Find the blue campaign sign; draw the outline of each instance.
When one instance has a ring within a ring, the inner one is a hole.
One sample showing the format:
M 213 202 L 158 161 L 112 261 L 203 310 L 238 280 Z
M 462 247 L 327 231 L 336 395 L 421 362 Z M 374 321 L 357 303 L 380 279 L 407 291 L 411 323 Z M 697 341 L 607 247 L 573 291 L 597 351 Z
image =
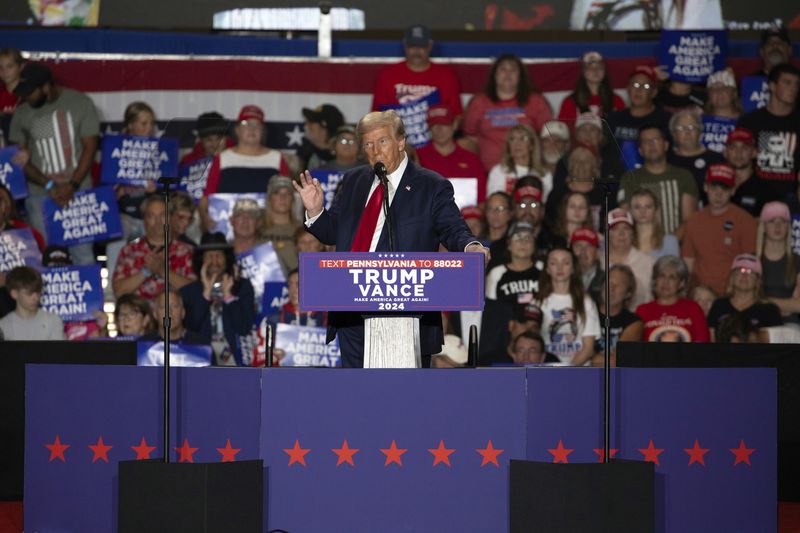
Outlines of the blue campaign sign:
M 237 254 L 236 259 L 240 269 L 241 276 L 248 279 L 253 286 L 256 302 L 261 301 L 263 296 L 266 282 L 285 282 L 285 278 L 277 255 L 272 244 L 268 242 L 260 245 L 244 253 Z
M 185 191 L 198 202 L 202 197 L 206 187 L 207 180 L 213 157 L 208 157 L 196 161 L 190 164 L 180 166 L 179 173 L 180 183 L 179 181 L 178 188 Z
M 41 298 L 41 306 L 45 310 L 59 315 L 64 322 L 94 320 L 93 312 L 103 310 L 103 290 L 101 282 L 101 268 L 98 264 L 82 266 L 70 266 L 42 269 L 43 287 Z
M 392 253 L 374 252 L 370 253 L 300 253 L 299 304 L 304 311 L 407 311 L 483 310 L 484 259 L 481 253 Z
M 643 161 L 636 142 L 632 140 L 625 140 L 621 146 L 621 153 L 627 170 L 633 170 L 640 167 L 642 165 Z
M 288 300 L 288 287 L 285 281 L 269 281 L 263 284 L 262 311 L 262 315 L 268 316 L 279 312 L 281 308 Z
M 341 354 L 337 339 L 326 345 L 326 328 L 302 326 L 283 324 L 276 324 L 276 339 L 275 348 L 283 352 L 279 359 L 279 366 L 314 367 L 341 367 Z
M 407 136 L 407 141 L 416 148 L 426 145 L 430 142 L 430 133 L 427 124 L 427 114 L 430 107 L 440 102 L 440 95 L 437 89 L 424 97 L 397 105 L 384 105 L 380 107 L 382 111 L 394 109 L 403 121 Z
M 22 228 L 18 229 L 11 229 L 0 231 L 0 272 L 7 272 L 18 266 L 30 266 L 37 269 L 41 269 L 42 255 L 35 238 L 30 228 Z
M 211 347 L 207 345 L 184 344 L 170 343 L 170 365 L 177 367 L 203 367 L 211 365 Z M 163 341 L 156 342 L 148 341 L 139 341 L 137 344 L 137 366 L 163 366 L 164 360 L 163 354 L 164 350 L 164 345 Z
M 766 106 L 769 100 L 770 95 L 768 85 L 768 79 L 764 76 L 749 76 L 742 78 L 741 84 L 741 99 L 744 112 L 749 112 Z
M 179 144 L 177 139 L 144 137 L 121 135 L 107 135 L 102 140 L 101 182 L 107 184 L 117 184 L 142 187 L 149 181 L 154 181 L 161 177 L 176 177 L 178 170 L 178 156 Z
M 28 189 L 23 170 L 20 166 L 12 162 L 12 158 L 17 154 L 19 150 L 17 146 L 12 146 L 0 149 L 0 183 L 10 190 L 13 199 L 18 200 L 27 197 L 28 193 Z
M 793 253 L 800 254 L 800 215 L 793 215 L 791 223 L 791 245 Z
M 322 187 L 325 194 L 325 208 L 328 209 L 330 208 L 337 189 L 344 176 L 344 171 L 336 170 L 325 170 L 315 169 L 310 171 L 312 177 L 318 179 Z
M 723 152 L 727 140 L 728 134 L 736 127 L 736 120 L 727 118 L 709 115 L 703 115 L 702 119 L 703 131 L 700 138 L 702 145 L 711 150 L 719 153 Z
M 693 83 L 704 83 L 709 75 L 725 68 L 725 63 L 727 52 L 727 34 L 726 30 L 700 31 L 662 30 L 660 44 L 660 64 L 664 66 L 671 80 Z
M 77 191 L 68 205 L 62 208 L 49 197 L 45 198 L 42 208 L 45 220 L 47 243 L 68 246 L 83 243 L 111 240 L 122 236 L 122 230 L 118 206 L 113 188 L 109 186 Z
M 211 231 L 224 233 L 229 241 L 233 238 L 233 229 L 229 221 L 231 215 L 234 207 L 237 200 L 246 198 L 255 199 L 261 208 L 265 207 L 266 193 L 217 193 L 208 196 L 208 211 L 210 220 L 215 224 Z

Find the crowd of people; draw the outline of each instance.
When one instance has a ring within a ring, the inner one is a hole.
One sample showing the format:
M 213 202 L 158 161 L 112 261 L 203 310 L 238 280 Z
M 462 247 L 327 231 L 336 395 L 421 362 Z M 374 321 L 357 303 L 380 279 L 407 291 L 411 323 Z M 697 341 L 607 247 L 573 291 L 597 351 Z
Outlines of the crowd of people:
M 485 311 L 443 313 L 446 342 L 437 366 L 463 365 L 468 327 L 478 325 L 482 364 L 523 364 L 553 362 L 571 365 L 601 364 L 608 321 L 613 362 L 618 342 L 769 342 L 776 327 L 800 328 L 800 258 L 793 236 L 793 217 L 800 214 L 797 173 L 800 168 L 800 70 L 792 64 L 788 34 L 781 27 L 764 31 L 761 44 L 762 67 L 755 75 L 766 76 L 770 97 L 765 107 L 744 114 L 732 70 L 714 72 L 703 88 L 670 79 L 653 67 L 638 66 L 629 74 L 623 98 L 612 90 L 602 54 L 590 50 L 581 56 L 579 77 L 555 114 L 520 58 L 508 53 L 494 59 L 484 88 L 462 108 L 459 80 L 451 69 L 430 59 L 432 42 L 428 29 L 417 25 L 405 32 L 405 61 L 385 68 L 376 80 L 372 110 L 401 109 L 424 100 L 422 120 L 406 120 L 408 160 L 452 180 L 471 178 L 476 181 L 475 204 L 460 207 L 473 236 L 492 252 L 485 277 Z M 305 121 L 305 140 L 296 154 L 265 147 L 265 111 L 255 105 L 243 106 L 232 129 L 223 115 L 209 110 L 198 117 L 196 145 L 184 156 L 183 164 L 211 157 L 205 189 L 197 202 L 186 193 L 175 192 L 168 211 L 154 184 L 115 187 L 124 234 L 104 247 L 114 303 L 112 324 L 119 338 L 161 339 L 165 278 L 171 280 L 172 339 L 211 345 L 216 365 L 246 365 L 239 338 L 251 334 L 260 311 L 251 282 L 242 276 L 235 257 L 267 241 L 273 245 L 288 283 L 288 303 L 266 320 L 306 326 L 326 326 L 326 314 L 303 312 L 297 299 L 298 253 L 329 250 L 308 231 L 291 177 L 309 169 L 347 171 L 364 163 L 358 134 L 335 105 L 327 103 L 298 113 Z M 42 203 L 46 196 L 65 206 L 77 191 L 92 187 L 100 136 L 98 115 L 89 97 L 58 84 L 47 65 L 25 61 L 17 49 L 0 49 L 0 112 L 11 116 L 8 141 L 20 147 L 13 161 L 23 168 L 30 192 L 24 202 L 16 202 L 7 189 L 0 186 L 0 231 L 30 226 L 44 253 Z M 38 308 L 43 279 L 34 268 L 22 266 L 0 275 L 0 330 L 6 339 L 64 339 L 61 319 Z M 235 203 L 229 219 L 233 237 L 218 232 L 209 212 L 209 196 L 218 193 L 266 193 L 266 206 L 245 197 Z M 154 137 L 156 113 L 146 102 L 132 102 L 124 111 L 124 134 Z M 719 152 L 701 144 L 703 120 L 711 115 L 737 121 Z M 79 265 L 97 261 L 90 244 L 56 250 L 61 260 Z M 99 312 L 97 336 L 108 336 L 110 318 Z M 162 227 L 168 221 L 173 239 L 164 243 Z M 625 145 L 633 148 L 635 163 L 624 154 Z

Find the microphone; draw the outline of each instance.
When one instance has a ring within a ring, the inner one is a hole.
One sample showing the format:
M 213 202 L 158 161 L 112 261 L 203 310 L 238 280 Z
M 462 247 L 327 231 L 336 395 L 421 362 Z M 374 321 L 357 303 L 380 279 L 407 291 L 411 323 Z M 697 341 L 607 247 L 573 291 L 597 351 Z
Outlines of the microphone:
M 379 178 L 382 183 L 387 180 L 387 169 L 383 162 L 377 161 L 373 168 L 374 172 Z
M 478 364 L 478 334 L 476 325 L 470 325 L 469 335 L 468 354 L 467 367 L 477 368 Z

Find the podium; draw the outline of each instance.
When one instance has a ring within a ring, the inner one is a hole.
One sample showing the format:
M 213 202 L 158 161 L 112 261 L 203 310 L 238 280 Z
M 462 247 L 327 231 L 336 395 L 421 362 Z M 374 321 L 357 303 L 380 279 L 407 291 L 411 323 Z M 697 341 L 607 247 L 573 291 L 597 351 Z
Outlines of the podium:
M 419 368 L 421 364 L 420 331 L 420 316 L 426 312 L 482 310 L 484 293 L 484 255 L 479 253 L 430 253 L 400 252 L 338 253 L 301 253 L 299 264 L 299 303 L 302 311 L 335 311 L 360 313 L 365 321 L 364 368 Z

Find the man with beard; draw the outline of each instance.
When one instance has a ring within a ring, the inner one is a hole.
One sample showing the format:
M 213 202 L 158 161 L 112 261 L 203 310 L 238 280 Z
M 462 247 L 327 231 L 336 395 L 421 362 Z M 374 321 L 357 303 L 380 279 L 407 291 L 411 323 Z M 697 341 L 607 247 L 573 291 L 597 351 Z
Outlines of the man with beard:
M 29 184 L 29 195 L 25 201 L 30 224 L 41 233 L 45 234 L 42 203 L 48 195 L 61 206 L 66 205 L 72 198 L 75 191 L 90 187 L 90 170 L 98 144 L 99 132 L 99 119 L 93 103 L 87 96 L 77 91 L 63 87 L 54 82 L 50 68 L 40 63 L 31 62 L 26 64 L 21 73 L 19 82 L 13 92 L 24 101 L 15 112 L 11 122 L 9 136 L 10 142 L 19 145 L 25 174 Z M 91 243 L 71 247 L 70 251 L 75 264 L 90 264 L 94 262 Z
M 754 163 L 757 153 L 753 133 L 744 128 L 738 127 L 729 133 L 723 153 L 726 160 L 735 170 L 735 191 L 731 201 L 755 217 L 759 217 L 764 204 L 777 199 L 776 195 L 771 188 L 763 186 L 759 179 L 755 174 Z
M 772 68 L 780 64 L 789 63 L 791 59 L 792 48 L 787 29 L 781 26 L 768 28 L 762 31 L 759 52 L 762 62 L 761 67 L 756 71 L 751 74 L 751 76 L 768 76 Z

